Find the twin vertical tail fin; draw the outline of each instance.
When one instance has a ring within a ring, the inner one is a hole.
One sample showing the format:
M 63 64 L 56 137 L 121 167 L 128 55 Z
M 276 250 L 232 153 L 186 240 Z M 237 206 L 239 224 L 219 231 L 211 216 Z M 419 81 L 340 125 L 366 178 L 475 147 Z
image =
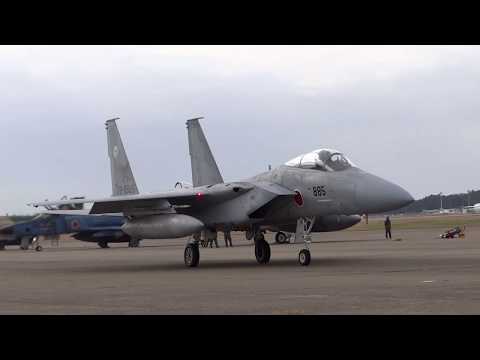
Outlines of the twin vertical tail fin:
M 191 159 L 192 181 L 194 187 L 214 184 L 223 183 L 223 179 L 221 175 L 199 122 L 200 117 L 188 120 L 186 122 L 188 133 L 189 150 Z
M 194 187 L 214 184 L 223 183 L 223 179 L 209 146 L 199 122 L 199 118 L 187 120 L 189 150 L 191 158 L 192 178 L 192 182 Z M 110 161 L 112 188 L 112 196 L 129 195 L 135 195 L 139 193 L 130 165 L 116 122 L 117 118 L 106 121 L 108 152 Z
M 112 188 L 112 196 L 129 195 L 135 195 L 139 193 L 129 162 L 128 158 L 126 154 L 116 122 L 117 118 L 106 121 L 107 138 L 108 148 L 108 153 L 110 161 Z

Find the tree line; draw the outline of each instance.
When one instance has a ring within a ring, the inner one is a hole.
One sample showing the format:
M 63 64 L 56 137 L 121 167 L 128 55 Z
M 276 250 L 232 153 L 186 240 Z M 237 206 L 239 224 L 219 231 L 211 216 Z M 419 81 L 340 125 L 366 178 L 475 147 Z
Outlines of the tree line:
M 407 206 L 397 210 L 393 213 L 414 213 L 421 212 L 424 210 L 431 210 L 440 209 L 442 204 L 443 209 L 450 209 L 454 208 L 459 209 L 465 206 L 471 206 L 480 203 L 480 190 L 470 190 L 464 193 L 446 195 L 434 194 L 430 195 L 418 200 Z

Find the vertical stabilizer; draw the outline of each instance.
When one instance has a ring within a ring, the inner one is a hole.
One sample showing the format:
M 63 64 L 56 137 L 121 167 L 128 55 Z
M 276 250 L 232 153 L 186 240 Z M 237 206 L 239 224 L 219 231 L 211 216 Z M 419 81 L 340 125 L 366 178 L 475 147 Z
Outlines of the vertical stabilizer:
M 221 175 L 199 122 L 199 118 L 187 120 L 187 122 L 189 149 L 191 159 L 192 179 L 193 186 L 199 186 L 223 183 L 223 179 Z
M 122 141 L 117 126 L 116 121 L 118 118 L 107 120 L 106 123 L 108 150 L 108 154 L 110 159 L 111 176 L 112 186 L 112 196 L 129 195 L 135 195 L 139 193 Z

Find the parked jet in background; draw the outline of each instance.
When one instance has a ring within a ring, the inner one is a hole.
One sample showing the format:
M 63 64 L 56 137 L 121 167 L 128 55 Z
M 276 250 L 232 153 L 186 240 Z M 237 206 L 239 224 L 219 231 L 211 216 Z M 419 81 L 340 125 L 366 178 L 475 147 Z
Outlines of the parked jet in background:
M 262 227 L 276 228 L 287 227 L 295 230 L 295 242 L 303 241 L 304 247 L 299 253 L 298 260 L 301 265 L 308 265 L 310 261 L 310 232 L 321 231 L 324 220 L 333 216 L 367 214 L 389 211 L 408 205 L 413 199 L 410 194 L 398 186 L 358 168 L 341 152 L 330 149 L 320 149 L 301 155 L 274 169 L 242 181 L 224 183 L 199 123 L 199 118 L 187 120 L 192 168 L 193 188 L 153 194 L 117 196 L 100 199 L 78 200 L 73 203 L 94 203 L 89 214 L 123 213 L 127 219 L 121 230 L 133 238 L 155 239 L 179 238 L 198 234 L 201 230 L 220 231 L 226 226 L 251 233 L 255 243 L 255 257 L 259 263 L 264 264 L 270 261 L 270 246 L 265 240 Z M 184 253 L 184 263 L 190 267 L 198 266 L 200 257 L 198 239 L 188 240 Z M 65 202 L 37 202 L 32 206 L 59 205 Z
M 465 212 L 470 213 L 480 213 L 480 203 L 478 203 L 472 206 L 466 206 L 463 208 Z
M 128 242 L 129 247 L 138 247 L 140 241 L 139 237 L 134 239 L 122 231 L 121 227 L 125 221 L 123 214 L 95 215 L 89 215 L 87 211 L 83 211 L 83 204 L 72 204 L 71 200 L 78 200 L 78 198 L 65 199 L 64 203 L 56 208 L 46 205 L 47 211 L 38 215 L 34 219 L 2 227 L 0 231 L 0 250 L 4 249 L 6 245 L 20 245 L 21 249 L 28 249 L 29 245 L 39 236 L 50 237 L 57 237 L 62 234 L 72 234 L 72 237 L 78 240 L 97 243 L 102 248 L 107 248 L 109 243 Z M 112 196 L 131 195 L 138 194 L 138 189 L 114 118 L 106 123 L 108 150 L 110 161 L 112 188 Z
M 54 238 L 64 234 L 72 234 L 72 237 L 78 240 L 97 243 L 100 247 L 104 248 L 108 247 L 108 243 L 115 242 L 129 242 L 130 246 L 138 246 L 138 242 L 133 243 L 131 238 L 120 229 L 126 219 L 121 215 L 112 216 L 108 215 L 88 215 L 88 212 L 81 210 L 66 210 L 62 211 L 58 210 L 57 211 L 41 213 L 29 221 L 24 221 L 2 227 L 0 230 L 0 250 L 5 249 L 5 246 L 14 245 L 20 245 L 21 250 L 26 250 L 32 242 L 41 236 L 49 238 Z M 41 247 L 36 247 L 36 250 L 41 250 Z

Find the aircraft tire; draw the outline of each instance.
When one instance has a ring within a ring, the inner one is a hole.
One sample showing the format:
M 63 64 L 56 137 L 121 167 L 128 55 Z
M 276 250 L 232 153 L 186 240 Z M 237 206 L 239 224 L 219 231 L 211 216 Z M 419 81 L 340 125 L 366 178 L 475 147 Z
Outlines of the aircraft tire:
M 128 247 L 135 248 L 139 247 L 139 240 L 135 239 L 131 239 L 129 242 Z
M 255 244 L 255 255 L 256 259 L 259 264 L 267 264 L 270 260 L 271 253 L 269 244 L 264 240 L 257 240 Z
M 108 242 L 104 241 L 99 241 L 98 244 L 99 247 L 103 249 L 110 247 L 108 246 Z
M 189 267 L 197 267 L 199 263 L 200 257 L 200 253 L 199 249 L 198 244 L 189 244 L 185 247 L 184 256 L 184 261 L 186 266 Z
M 301 266 L 307 266 L 310 264 L 311 260 L 311 255 L 309 250 L 307 249 L 302 249 L 299 253 L 298 260 Z
M 36 246 L 35 250 L 38 252 L 43 250 L 43 247 L 39 245 L 37 246 Z
M 287 242 L 287 237 L 285 233 L 283 232 L 278 232 L 275 236 L 275 241 L 279 244 L 283 244 Z
M 248 241 L 252 240 L 254 236 L 254 234 L 252 230 L 248 230 L 245 232 L 245 236 Z

